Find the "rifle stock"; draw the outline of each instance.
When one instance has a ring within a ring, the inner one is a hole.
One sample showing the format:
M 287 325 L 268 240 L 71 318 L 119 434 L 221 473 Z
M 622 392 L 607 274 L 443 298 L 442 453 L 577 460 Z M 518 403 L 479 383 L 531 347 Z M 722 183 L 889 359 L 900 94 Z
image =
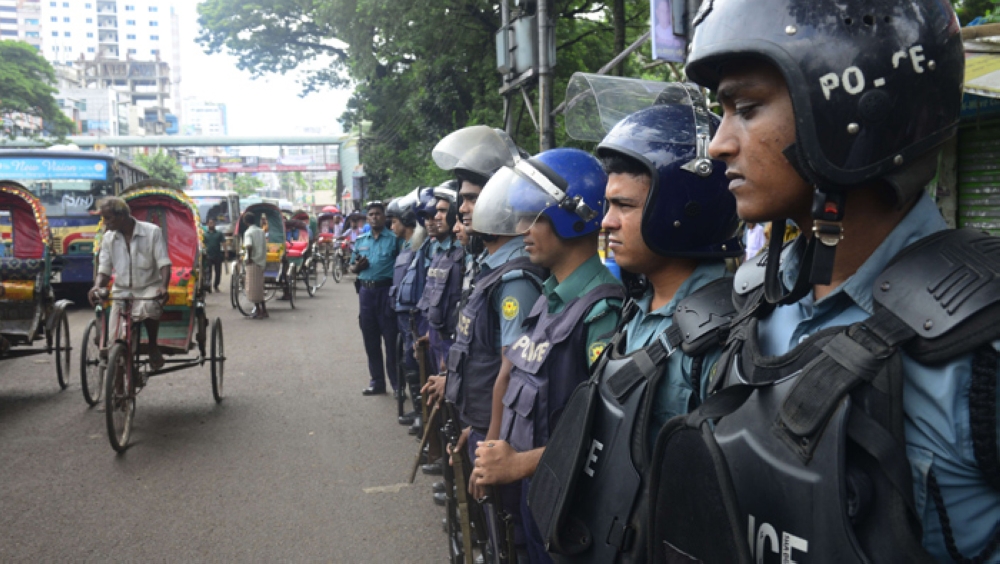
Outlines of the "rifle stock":
M 452 470 L 453 482 L 454 490 L 448 492 L 449 497 L 454 496 L 455 507 L 457 511 L 462 539 L 463 559 L 466 564 L 473 564 L 471 518 L 470 512 L 468 488 L 465 476 L 465 466 L 470 466 L 467 452 L 463 449 L 455 449 L 461 432 L 460 426 L 451 410 L 446 409 L 449 418 L 444 427 L 446 437 L 453 453 L 452 460 Z
M 421 340 L 416 321 L 417 309 L 410 313 L 409 321 L 411 333 L 416 346 L 415 355 L 416 361 L 418 366 L 420 382 L 420 390 L 426 385 L 428 376 L 426 364 L 427 350 L 426 351 L 427 344 Z M 421 401 L 421 414 L 424 424 L 428 426 L 429 420 L 428 407 L 426 401 Z
M 420 465 L 421 454 L 424 448 L 427 444 L 432 426 L 429 424 L 425 424 L 424 431 L 422 437 L 414 462 L 409 480 L 409 483 L 413 483 L 418 469 Z M 435 405 L 430 414 L 432 419 L 437 413 L 439 409 L 439 405 Z

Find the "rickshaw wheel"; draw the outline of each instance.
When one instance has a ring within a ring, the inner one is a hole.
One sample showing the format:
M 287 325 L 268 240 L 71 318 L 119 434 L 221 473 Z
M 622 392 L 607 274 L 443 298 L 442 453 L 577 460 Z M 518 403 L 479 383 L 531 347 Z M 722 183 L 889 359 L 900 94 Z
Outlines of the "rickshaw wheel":
M 55 332 L 54 339 L 54 348 L 53 352 L 55 359 L 57 378 L 60 388 L 65 389 L 68 387 L 70 375 L 71 349 L 68 318 L 63 310 L 58 317 L 53 324 Z
M 315 295 L 317 288 L 317 265 L 315 260 L 310 260 L 308 264 L 304 267 L 303 276 L 305 282 L 307 294 L 311 297 Z
M 245 279 L 245 270 L 242 264 L 240 267 L 240 274 L 238 277 L 234 275 L 231 289 L 233 303 L 243 316 L 248 316 L 252 315 L 255 304 L 252 303 L 247 296 L 244 285 Z
M 92 319 L 85 330 L 81 347 L 80 367 L 81 379 L 81 387 L 85 401 L 92 407 L 98 404 L 102 396 L 103 390 L 105 369 L 100 366 L 100 343 L 96 342 L 99 332 L 96 318 Z
M 285 286 L 289 299 L 289 304 L 292 309 L 296 309 L 295 301 L 297 293 L 297 286 L 296 279 L 298 276 L 298 270 L 296 266 L 290 264 L 289 268 L 290 272 L 286 274 L 285 281 Z
M 230 290 L 230 295 L 231 305 L 234 309 L 238 308 L 238 295 L 242 285 L 241 281 L 242 277 L 240 273 L 241 271 L 238 266 L 233 269 L 231 277 Z
M 124 343 L 117 343 L 110 348 L 108 363 L 108 372 L 105 384 L 105 400 L 107 429 L 110 443 L 116 452 L 124 452 L 127 447 L 132 425 L 135 409 L 135 398 L 131 391 L 131 385 L 129 371 L 130 358 L 128 349 Z
M 323 255 L 319 255 L 314 258 L 313 265 L 316 277 L 315 291 L 323 287 L 328 278 L 329 272 L 329 260 Z
M 211 339 L 211 372 L 213 397 L 217 403 L 221 403 L 223 399 L 223 389 L 225 357 L 224 348 L 223 331 L 221 319 L 217 318 L 212 322 Z
M 343 260 L 341 259 L 341 255 L 338 254 L 333 256 L 332 273 L 335 283 L 339 283 L 344 275 L 343 264 Z

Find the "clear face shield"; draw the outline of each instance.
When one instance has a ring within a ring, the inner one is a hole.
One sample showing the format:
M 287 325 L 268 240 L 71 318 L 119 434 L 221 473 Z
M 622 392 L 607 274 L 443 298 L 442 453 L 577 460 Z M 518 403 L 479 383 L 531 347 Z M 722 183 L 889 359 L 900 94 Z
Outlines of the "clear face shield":
M 631 114 L 654 105 L 685 106 L 691 108 L 695 129 L 697 156 L 680 168 L 706 178 L 712 174 L 712 162 L 708 154 L 708 147 L 711 140 L 711 123 L 707 101 L 697 85 L 685 83 L 669 83 L 575 72 L 567 86 L 565 120 L 567 132 L 573 139 L 600 142 L 623 119 Z
M 525 234 L 546 210 L 558 207 L 575 214 L 585 221 L 593 220 L 599 214 L 579 198 L 570 198 L 562 188 L 528 161 L 522 160 L 513 167 L 503 167 L 492 177 L 479 195 L 472 225 L 475 231 L 492 235 L 513 236 Z
M 442 170 L 464 169 L 488 178 L 502 166 L 513 166 L 520 158 L 520 153 L 513 141 L 505 132 L 485 125 L 477 125 L 464 128 L 449 134 L 436 145 L 432 152 L 432 158 Z

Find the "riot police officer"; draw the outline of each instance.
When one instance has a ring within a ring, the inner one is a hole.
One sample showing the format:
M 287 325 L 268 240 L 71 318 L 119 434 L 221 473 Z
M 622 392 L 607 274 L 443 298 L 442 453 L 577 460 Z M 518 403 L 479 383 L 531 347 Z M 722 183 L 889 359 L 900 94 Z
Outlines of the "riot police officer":
M 572 390 L 588 377 L 589 369 L 615 331 L 626 294 L 623 286 L 602 263 L 597 251 L 607 177 L 596 158 L 579 149 L 552 149 L 495 174 L 479 198 L 480 211 L 474 219 L 475 228 L 492 232 L 523 233 L 526 250 L 532 262 L 552 272 L 543 285 L 544 294 L 532 307 L 523 333 L 504 355 L 514 366 L 509 375 L 500 374 L 493 394 L 502 398 L 502 410 L 495 410 L 488 439 L 477 444 L 474 478 L 481 484 L 507 484 L 523 480 L 521 510 L 530 562 L 551 562 L 524 501 L 530 478 Z
M 717 91 L 725 116 L 709 150 L 726 164 L 741 218 L 774 225 L 766 259 L 750 261 L 736 274 L 735 294 L 742 306 L 718 374 L 721 388 L 701 415 L 720 419 L 712 432 L 691 417 L 663 442 L 676 484 L 657 490 L 656 551 L 682 552 L 705 561 L 890 562 L 985 562 L 1000 559 L 1000 479 L 996 434 L 997 335 L 973 320 L 989 313 L 983 287 L 958 281 L 997 276 L 996 241 L 974 232 L 948 231 L 932 198 L 922 189 L 935 175 L 940 146 L 956 132 L 961 101 L 964 55 L 958 21 L 949 3 L 932 0 L 887 0 L 833 4 L 801 0 L 767 0 L 749 5 L 736 0 L 707 1 L 698 16 L 687 72 L 693 80 Z M 718 492 L 717 503 L 695 509 L 679 490 L 691 487 L 683 460 L 700 460 L 698 444 L 717 450 L 716 464 L 701 466 L 701 493 Z M 782 252 L 780 227 L 788 217 L 804 232 Z M 677 446 L 695 433 L 700 437 L 677 456 Z
M 728 193 L 724 165 L 707 159 L 707 144 L 698 140 L 698 133 L 710 134 L 718 123 L 694 85 L 670 84 L 661 97 L 675 102 L 656 105 L 627 116 L 608 133 L 596 150 L 609 177 L 605 194 L 607 207 L 602 226 L 609 232 L 609 245 L 625 277 L 640 275 L 645 279 L 626 309 L 620 326 L 588 385 L 576 393 L 593 393 L 587 412 L 563 414 L 577 423 L 556 428 L 532 482 L 531 507 L 545 541 L 562 562 L 640 562 L 645 560 L 643 491 L 649 486 L 643 475 L 651 457 L 653 441 L 666 420 L 700 404 L 704 382 L 719 354 L 724 335 L 716 323 L 731 312 L 726 258 L 739 256 L 742 251 L 735 234 L 738 222 L 733 197 Z M 694 328 L 680 329 L 681 313 L 692 310 L 700 321 Z

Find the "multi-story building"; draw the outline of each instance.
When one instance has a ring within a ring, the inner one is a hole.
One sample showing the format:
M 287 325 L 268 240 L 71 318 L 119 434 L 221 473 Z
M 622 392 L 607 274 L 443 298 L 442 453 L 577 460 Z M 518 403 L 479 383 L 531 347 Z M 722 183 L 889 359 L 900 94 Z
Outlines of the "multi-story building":
M 226 105 L 221 103 L 206 102 L 197 98 L 189 97 L 183 100 L 182 109 L 182 114 L 184 118 L 183 133 L 191 135 L 220 136 L 228 135 L 228 127 Z
M 42 43 L 44 56 L 53 63 L 69 63 L 76 60 L 97 58 L 171 61 L 175 50 L 173 27 L 175 23 L 170 0 L 40 0 L 40 23 L 42 27 Z
M 20 40 L 28 43 L 40 50 L 41 42 L 40 9 L 38 0 L 0 0 L 0 40 Z

